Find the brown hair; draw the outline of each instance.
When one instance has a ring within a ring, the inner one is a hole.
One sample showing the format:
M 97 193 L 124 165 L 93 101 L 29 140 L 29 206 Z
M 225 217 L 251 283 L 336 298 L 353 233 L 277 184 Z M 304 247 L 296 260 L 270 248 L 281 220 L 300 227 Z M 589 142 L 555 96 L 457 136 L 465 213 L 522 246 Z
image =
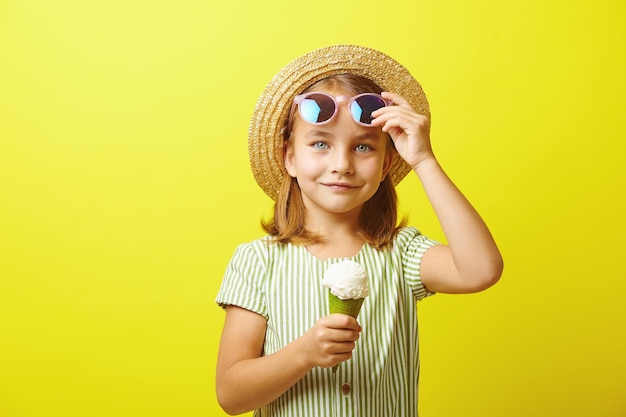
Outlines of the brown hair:
M 285 175 L 274 205 L 274 214 L 272 218 L 262 222 L 263 229 L 273 237 L 273 242 L 304 245 L 321 241 L 321 237 L 304 229 L 305 209 L 300 188 L 295 178 Z M 397 202 L 397 195 L 389 175 L 387 175 L 374 195 L 363 205 L 358 221 L 360 236 L 369 244 L 375 248 L 381 249 L 391 244 L 400 229 L 406 225 L 406 219 L 402 219 L 398 225 Z M 367 78 L 351 74 L 341 74 L 327 77 L 313 84 L 302 92 L 307 92 L 315 89 L 338 88 L 349 94 L 372 93 L 380 94 L 383 89 Z M 389 138 L 390 146 L 394 146 Z M 287 119 L 286 126 L 291 122 Z

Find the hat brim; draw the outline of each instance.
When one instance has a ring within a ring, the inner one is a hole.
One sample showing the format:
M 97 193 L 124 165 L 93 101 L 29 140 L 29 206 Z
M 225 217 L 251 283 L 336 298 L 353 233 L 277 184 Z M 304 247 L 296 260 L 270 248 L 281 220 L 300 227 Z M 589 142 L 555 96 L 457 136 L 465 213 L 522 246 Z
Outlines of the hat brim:
M 294 98 L 310 85 L 328 76 L 348 73 L 365 77 L 373 81 L 385 91 L 393 92 L 401 95 L 410 103 L 414 110 L 430 119 L 430 112 L 427 98 L 420 85 L 405 67 L 389 56 L 379 51 L 356 45 L 335 45 L 312 51 L 294 60 L 281 69 L 268 84 L 257 102 L 249 128 L 248 146 L 251 169 L 257 183 L 268 196 L 275 200 L 285 176 L 288 175 L 284 167 L 283 153 L 284 139 L 282 131 Z M 389 175 L 394 186 L 400 182 L 412 168 L 394 151 L 391 167 Z

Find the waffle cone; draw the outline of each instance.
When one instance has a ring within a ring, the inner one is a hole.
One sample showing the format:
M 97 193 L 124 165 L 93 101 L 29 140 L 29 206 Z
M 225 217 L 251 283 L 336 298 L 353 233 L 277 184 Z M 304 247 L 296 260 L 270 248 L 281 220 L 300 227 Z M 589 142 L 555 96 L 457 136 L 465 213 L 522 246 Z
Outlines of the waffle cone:
M 352 299 L 342 300 L 336 296 L 329 292 L 329 308 L 330 314 L 336 313 L 349 315 L 356 319 L 358 315 L 362 305 L 364 298 L 356 299 Z

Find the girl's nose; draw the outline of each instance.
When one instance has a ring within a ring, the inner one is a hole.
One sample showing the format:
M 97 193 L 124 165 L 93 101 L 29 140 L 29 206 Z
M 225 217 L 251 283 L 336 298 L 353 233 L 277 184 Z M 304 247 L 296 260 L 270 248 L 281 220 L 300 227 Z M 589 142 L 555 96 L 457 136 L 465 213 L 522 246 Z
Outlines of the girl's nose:
M 347 149 L 336 148 L 333 153 L 333 155 L 330 168 L 333 173 L 341 174 L 343 175 L 352 173 L 353 169 L 352 161 L 350 155 L 350 151 Z

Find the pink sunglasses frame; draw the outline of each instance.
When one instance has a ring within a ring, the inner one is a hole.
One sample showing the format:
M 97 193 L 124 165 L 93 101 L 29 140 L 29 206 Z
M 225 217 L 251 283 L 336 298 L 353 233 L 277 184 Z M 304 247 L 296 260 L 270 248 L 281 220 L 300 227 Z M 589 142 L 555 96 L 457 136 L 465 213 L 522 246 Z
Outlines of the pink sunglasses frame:
M 344 96 L 339 96 L 335 97 L 329 94 L 322 92 L 309 92 L 295 96 L 291 106 L 288 120 L 288 124 L 286 128 L 287 137 L 290 135 L 293 122 L 293 116 L 295 115 L 296 107 L 298 107 L 298 111 L 301 117 L 305 122 L 316 125 L 323 125 L 329 123 L 337 115 L 339 104 L 347 100 L 348 102 L 348 108 L 349 110 L 356 99 L 365 96 L 373 96 L 380 99 L 385 103 L 385 107 L 393 105 L 393 101 L 383 98 L 380 94 L 372 93 L 364 93 L 356 95 L 352 97 Z M 327 120 L 316 123 L 308 121 L 301 113 L 299 104 L 306 98 L 314 94 L 326 96 L 331 99 L 335 106 L 333 113 Z M 367 127 L 372 125 L 370 124 L 364 123 L 356 119 L 351 110 L 350 114 L 355 123 Z

